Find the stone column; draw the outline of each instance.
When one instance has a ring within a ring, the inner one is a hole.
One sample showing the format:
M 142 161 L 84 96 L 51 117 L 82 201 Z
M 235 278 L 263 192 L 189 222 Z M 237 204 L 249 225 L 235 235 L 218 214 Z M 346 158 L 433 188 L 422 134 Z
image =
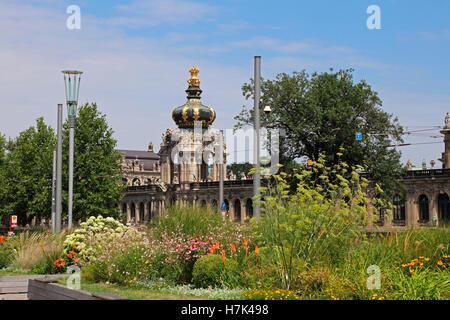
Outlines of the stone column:
M 147 201 L 145 202 L 144 203 L 144 220 L 147 221 L 149 220 L 148 203 L 148 201 Z
M 126 203 L 127 218 L 127 222 L 130 222 L 131 218 L 131 207 L 130 203 Z
M 244 223 L 246 218 L 246 204 L 245 200 L 241 199 L 240 198 L 241 212 L 241 223 Z
M 230 220 L 233 221 L 235 220 L 235 216 L 234 203 L 234 199 L 230 200 L 229 201 L 229 210 Z
M 410 195 L 408 195 L 408 199 L 409 200 L 405 201 L 405 225 L 407 226 L 411 226 L 413 221 L 413 217 L 414 213 L 413 209 L 414 203 L 413 197 Z
M 433 193 L 431 197 L 430 196 L 429 210 L 430 208 L 429 215 L 429 225 L 432 226 L 433 224 L 433 216 L 436 215 L 437 219 L 439 219 L 438 214 L 438 204 L 437 206 L 438 197 L 439 193 Z M 439 220 L 435 221 L 438 222 L 438 221 Z
M 135 219 L 137 225 L 140 221 L 140 203 L 138 202 L 136 203 L 135 204 Z

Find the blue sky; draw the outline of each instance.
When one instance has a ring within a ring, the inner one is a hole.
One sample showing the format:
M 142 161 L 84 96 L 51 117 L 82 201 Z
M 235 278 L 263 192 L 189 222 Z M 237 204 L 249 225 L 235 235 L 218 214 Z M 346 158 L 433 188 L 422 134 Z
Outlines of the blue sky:
M 112 126 L 120 149 L 145 149 L 150 140 L 158 151 L 162 132 L 175 126 L 170 116 L 173 108 L 184 103 L 188 68 L 194 64 L 200 68 L 204 102 L 217 110 L 216 128 L 232 128 L 235 116 L 244 104 L 251 105 L 242 98 L 240 87 L 253 75 L 253 56 L 262 55 L 262 74 L 264 78 L 273 78 L 278 73 L 305 69 L 309 72 L 354 67 L 356 80 L 365 79 L 381 96 L 384 110 L 397 116 L 402 124 L 412 131 L 443 125 L 445 112 L 450 111 L 450 65 L 448 61 L 450 46 L 450 1 L 350 0 L 287 1 L 219 0 L 214 1 L 154 0 L 86 0 L 82 1 L 48 0 L 2 0 L 0 4 L 0 88 L 1 100 L 0 132 L 12 137 L 29 126 L 41 115 L 54 127 L 56 104 L 64 101 L 63 80 L 59 70 L 76 68 L 84 71 L 80 93 L 80 102 L 96 101 Z M 444 143 L 431 144 L 401 147 L 403 163 L 410 158 L 416 166 L 423 160 L 439 159 Z M 67 7 L 74 4 L 81 8 L 81 30 L 66 29 Z M 378 5 L 381 10 L 381 30 L 369 30 L 366 26 L 368 5 Z M 405 137 L 408 143 L 441 142 L 436 129 Z

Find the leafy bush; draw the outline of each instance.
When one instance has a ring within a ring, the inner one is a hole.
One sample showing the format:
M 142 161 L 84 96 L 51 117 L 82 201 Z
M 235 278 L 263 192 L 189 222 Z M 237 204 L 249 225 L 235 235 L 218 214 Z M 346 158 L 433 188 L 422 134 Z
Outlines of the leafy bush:
M 10 265 L 13 260 L 14 256 L 14 250 L 6 245 L 4 244 L 2 245 L 0 245 L 0 269 L 6 268 Z
M 248 288 L 271 289 L 280 287 L 279 271 L 275 266 L 270 264 L 265 265 L 257 266 L 250 267 L 242 273 L 242 283 L 243 287 Z
M 236 287 L 238 283 L 236 280 L 237 263 L 233 260 L 225 258 L 223 262 L 220 255 L 207 255 L 197 260 L 197 261 L 194 265 L 192 276 L 192 281 L 195 286 L 200 288 L 217 287 Z
M 242 233 L 241 226 L 227 219 L 224 221 L 221 215 L 218 213 L 216 208 L 208 207 L 196 207 L 188 206 L 184 207 L 176 206 L 170 206 L 158 219 L 157 223 L 149 226 L 150 232 L 158 239 L 162 239 L 163 236 L 170 235 L 175 235 L 180 238 L 183 237 L 186 242 L 189 238 L 204 237 L 212 237 L 214 242 L 218 242 L 230 249 L 232 243 L 242 241 L 244 237 Z
M 90 258 L 84 262 L 82 271 L 86 266 L 89 273 L 89 277 L 96 281 L 107 281 L 122 284 L 128 284 L 142 277 L 146 277 L 150 266 L 150 261 L 153 254 L 154 247 L 147 237 L 143 234 L 131 228 L 121 237 L 116 238 L 99 236 L 92 237 L 88 247 L 84 247 L 90 251 Z
M 81 227 L 75 230 L 72 234 L 68 235 L 64 243 L 65 252 L 68 253 L 73 250 L 78 251 L 80 258 L 87 262 L 94 252 L 91 243 L 101 238 L 108 242 L 123 237 L 128 232 L 135 229 L 131 227 L 124 225 L 117 220 L 111 217 L 105 218 L 101 216 L 96 217 L 91 217 L 85 222 L 81 223 Z
M 273 183 L 269 183 L 267 187 L 261 188 L 261 208 L 262 214 L 260 218 L 252 219 L 254 232 L 261 236 L 257 239 L 276 253 L 274 262 L 280 271 L 280 279 L 284 288 L 289 289 L 295 277 L 295 269 L 294 262 L 299 258 L 309 264 L 313 264 L 321 260 L 327 263 L 339 261 L 345 249 L 350 247 L 358 236 L 363 237 L 363 227 L 367 220 L 367 214 L 366 205 L 373 202 L 379 205 L 390 205 L 374 197 L 371 201 L 363 189 L 368 186 L 366 179 L 360 177 L 355 167 L 350 169 L 345 163 L 336 164 L 332 169 L 324 166 L 325 159 L 323 155 L 318 162 L 314 163 L 311 170 L 304 170 L 294 176 L 299 180 L 295 194 L 291 194 L 287 181 L 282 177 L 287 175 L 283 173 L 273 176 Z

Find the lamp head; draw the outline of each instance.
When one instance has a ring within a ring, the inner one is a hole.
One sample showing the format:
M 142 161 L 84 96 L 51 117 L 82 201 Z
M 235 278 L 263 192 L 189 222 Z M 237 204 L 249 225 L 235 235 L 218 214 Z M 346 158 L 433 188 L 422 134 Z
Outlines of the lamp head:
M 266 105 L 263 110 L 265 114 L 268 114 L 272 111 L 270 106 L 268 105 Z

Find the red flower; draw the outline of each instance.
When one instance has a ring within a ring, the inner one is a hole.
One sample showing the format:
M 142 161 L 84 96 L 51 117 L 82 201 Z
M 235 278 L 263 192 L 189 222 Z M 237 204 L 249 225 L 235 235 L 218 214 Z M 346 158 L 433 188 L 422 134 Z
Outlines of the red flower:
M 71 254 L 67 254 L 67 258 L 68 257 L 72 259 L 73 257 Z
M 232 243 L 232 249 L 235 254 L 236 252 L 236 247 L 234 243 Z
M 221 259 L 224 263 L 225 261 L 225 257 L 223 253 L 221 253 Z
M 0 236 L 0 243 L 4 243 L 5 239 L 5 237 L 4 236 Z

